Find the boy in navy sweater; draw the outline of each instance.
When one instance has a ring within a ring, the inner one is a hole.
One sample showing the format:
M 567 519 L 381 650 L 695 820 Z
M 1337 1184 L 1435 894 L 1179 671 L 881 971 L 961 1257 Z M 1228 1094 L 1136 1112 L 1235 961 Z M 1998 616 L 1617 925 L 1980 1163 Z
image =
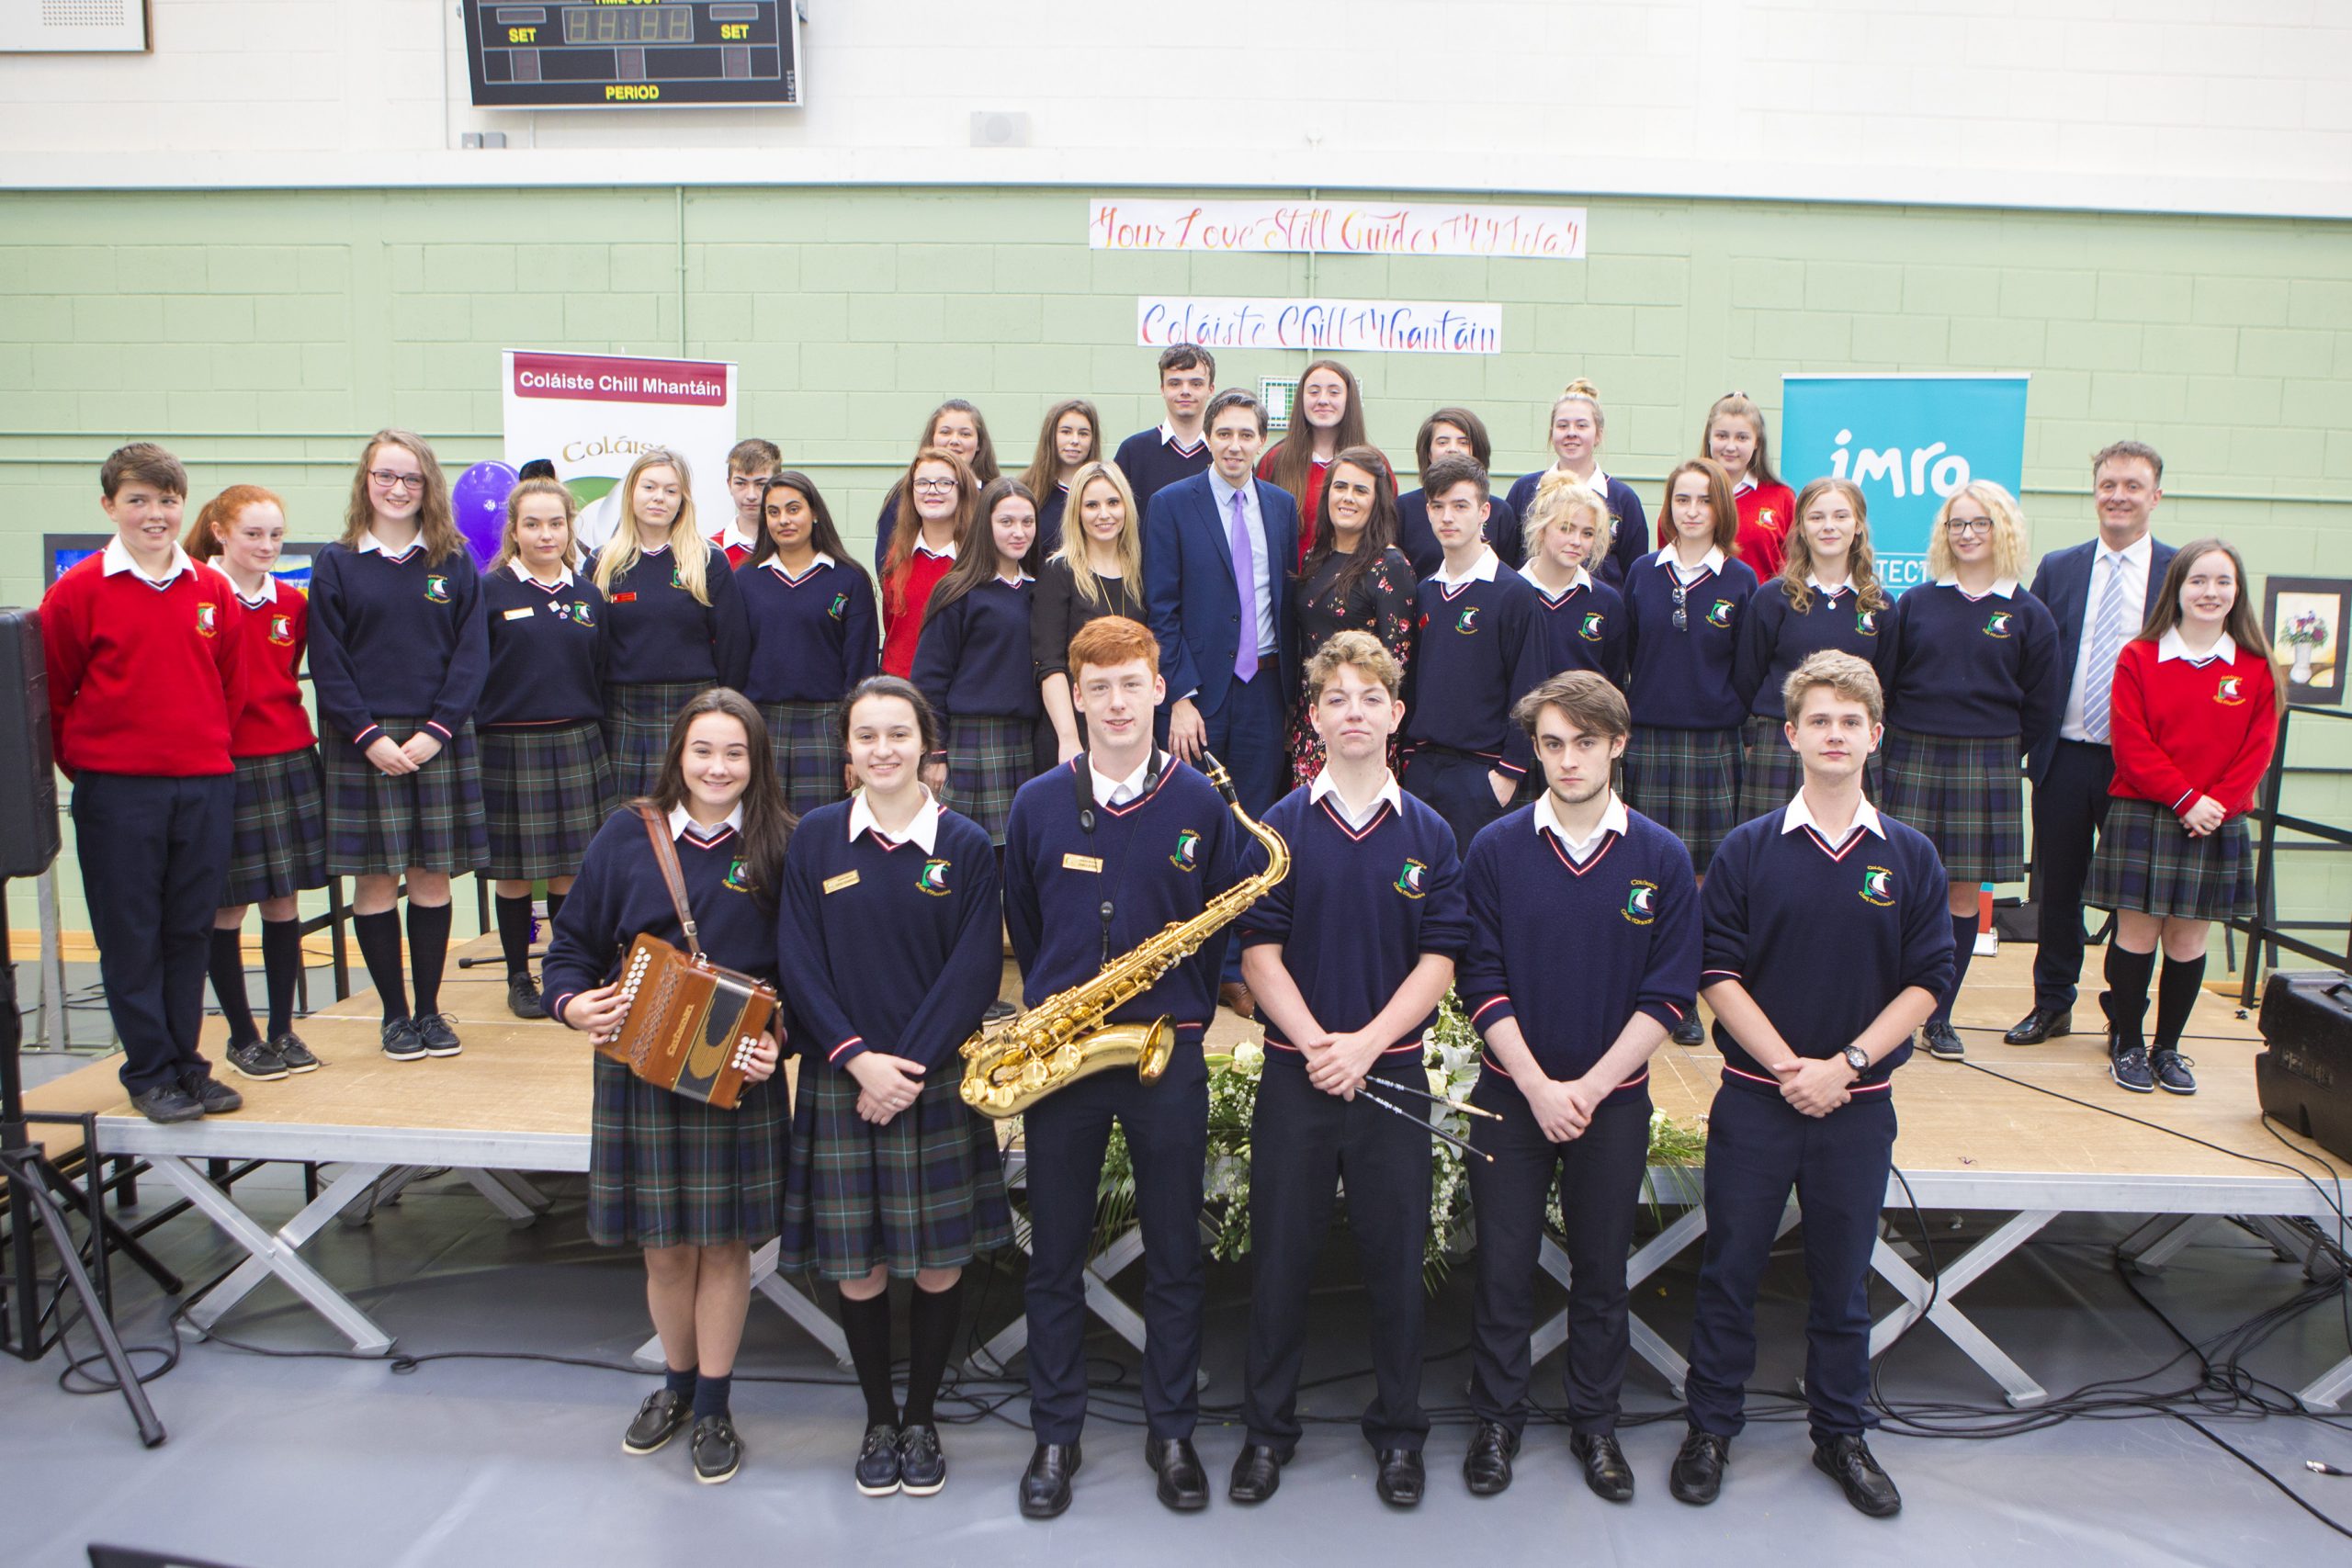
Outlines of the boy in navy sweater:
M 1952 932 L 1943 905 L 1944 868 L 1924 835 L 1877 812 L 1862 795 L 1862 769 L 1883 734 L 1883 697 L 1871 666 L 1848 653 L 1826 650 L 1810 656 L 1784 682 L 1786 733 L 1804 767 L 1804 787 L 1786 808 L 1738 826 L 1717 852 L 1704 888 L 1702 981 L 1724 1066 L 1710 1116 L 1705 1177 L 1707 1235 L 1690 1343 L 1687 1434 L 1670 1474 L 1670 1491 L 1683 1503 L 1710 1504 L 1718 1494 L 1730 1441 L 1743 1427 L 1744 1386 L 1755 1369 L 1757 1291 L 1792 1190 L 1804 1208 L 1803 1242 L 1811 1292 L 1804 1378 L 1816 1466 L 1837 1480 L 1855 1507 L 1875 1517 L 1897 1513 L 1901 1498 L 1870 1452 L 1868 1273 L 1897 1131 L 1888 1085 L 1952 970 Z
M 117 449 L 100 468 L 101 502 L 119 536 L 61 577 L 44 596 L 40 617 L 55 762 L 74 784 L 71 812 L 109 1015 L 126 1057 L 119 1075 L 135 1108 L 153 1121 L 172 1123 L 241 1108 L 241 1095 L 214 1079 L 198 1046 L 211 928 L 230 864 L 234 785 L 231 730 L 246 700 L 241 613 L 232 583 L 214 569 L 194 563 L 178 542 L 187 475 L 175 457 L 144 442 Z
M 1207 470 L 1211 462 L 1203 422 L 1215 384 L 1216 362 L 1206 349 L 1180 342 L 1164 350 L 1158 360 L 1160 391 L 1169 417 L 1159 425 L 1125 437 L 1117 449 L 1114 459 L 1129 484 L 1136 498 L 1138 528 L 1146 520 L 1151 497 L 1171 483 Z
M 1608 1501 L 1631 1501 L 1634 1480 L 1613 1434 L 1630 1346 L 1625 1262 L 1649 1145 L 1648 1059 L 1671 1029 L 1693 1011 L 1699 959 L 1699 904 L 1690 859 L 1680 840 L 1651 819 L 1627 809 L 1610 785 L 1614 764 L 1625 750 L 1632 723 L 1624 695 L 1600 673 L 1581 670 L 1552 677 L 1520 701 L 1514 716 L 1532 740 L 1546 787 L 1540 798 L 1479 832 L 1464 866 L 1474 937 L 1460 976 L 1464 1007 L 1487 1043 L 1486 1066 L 1471 1101 L 1500 1118 L 1474 1127 L 1476 1146 L 1494 1156 L 1468 1173 L 1479 1238 L 1471 1399 L 1480 1423 L 1463 1468 L 1471 1493 L 1488 1496 L 1507 1488 L 1525 1423 L 1538 1253 L 1555 1170 L 1572 1270 L 1566 1386 L 1574 1451 L 1590 1489 Z
M 1198 1224 L 1204 1192 L 1208 1088 L 1200 1041 L 1214 1010 L 1226 939 L 1220 931 L 1145 992 L 1109 1015 L 1115 1023 L 1171 1020 L 1177 1037 L 1171 1061 L 1151 1088 L 1125 1070 L 1084 1077 L 1035 1103 L 1024 1116 L 1034 1245 L 1026 1290 L 1035 1453 L 1019 1489 L 1023 1516 L 1051 1518 L 1068 1507 L 1086 1409 L 1084 1273 L 1102 1164 L 1114 1119 L 1123 1127 L 1133 1163 L 1147 1272 L 1142 1395 L 1148 1430 L 1147 1454 L 1166 1506 L 1188 1511 L 1206 1505 L 1206 1479 L 1193 1447 L 1204 1282 Z M 1216 790 L 1196 771 L 1152 746 L 1152 716 L 1165 696 L 1157 640 L 1139 622 L 1107 615 L 1083 626 L 1069 644 L 1071 682 L 1091 750 L 1024 784 L 1014 798 L 1004 845 L 1005 913 L 1029 1008 L 1087 979 L 1171 923 L 1192 918 L 1236 881 L 1238 825 Z
M 1233 1469 L 1229 1495 L 1239 1504 L 1271 1497 L 1302 1432 L 1295 1410 L 1316 1254 L 1329 1227 L 1334 1190 L 1345 1177 L 1349 1216 L 1370 1296 L 1375 1392 L 1361 1427 L 1377 1456 L 1376 1495 L 1396 1507 L 1418 1505 L 1424 1489 L 1422 1450 L 1430 1422 L 1419 1401 L 1431 1168 L 1422 1092 L 1422 1040 L 1470 936 L 1453 830 L 1425 802 L 1403 795 L 1386 765 L 1387 744 L 1401 716 L 1399 669 L 1377 637 L 1353 629 L 1334 635 L 1306 666 L 1309 714 L 1329 759 L 1314 784 L 1293 790 L 1264 818 L 1291 846 L 1292 870 L 1239 922 L 1244 976 L 1267 1022 L 1267 1048 L 1250 1141 L 1251 1305 L 1244 1407 L 1249 1438 Z
M 1507 571 L 1482 536 L 1489 513 L 1487 473 L 1466 457 L 1439 458 L 1424 476 L 1430 524 L 1446 553 L 1443 569 L 1420 581 L 1415 601 L 1419 644 L 1410 666 L 1405 733 L 1408 750 L 1402 787 L 1430 804 L 1453 829 L 1459 849 L 1465 852 L 1475 833 L 1506 810 L 1532 757 L 1527 736 L 1512 720 L 1513 705 L 1546 676 L 1540 604 L 1534 589 L 1516 572 Z

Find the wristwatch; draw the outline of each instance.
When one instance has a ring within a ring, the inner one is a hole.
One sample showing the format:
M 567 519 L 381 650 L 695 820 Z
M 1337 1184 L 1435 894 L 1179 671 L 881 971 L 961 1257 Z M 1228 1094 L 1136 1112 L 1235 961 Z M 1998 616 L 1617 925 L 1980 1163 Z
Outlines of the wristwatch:
M 1866 1073 L 1872 1066 L 1871 1059 L 1864 1049 L 1856 1044 L 1850 1044 L 1844 1048 L 1842 1055 L 1848 1065 L 1859 1075 Z

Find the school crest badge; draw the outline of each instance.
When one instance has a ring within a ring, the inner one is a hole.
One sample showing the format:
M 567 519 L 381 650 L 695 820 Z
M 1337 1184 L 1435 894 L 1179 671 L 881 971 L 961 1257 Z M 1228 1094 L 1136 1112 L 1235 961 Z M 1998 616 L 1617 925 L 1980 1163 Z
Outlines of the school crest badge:
M 1601 612 L 1589 611 L 1583 615 L 1578 630 L 1579 637 L 1585 640 L 1596 642 L 1602 640 L 1605 617 Z
M 202 637 L 210 637 L 216 635 L 218 627 L 218 607 L 213 602 L 200 602 L 196 608 L 196 628 Z
M 1855 625 L 1857 633 L 1861 636 L 1875 637 L 1878 629 L 1875 611 L 1863 610 L 1857 613 Z
M 1726 599 L 1717 599 L 1706 614 L 1705 620 L 1712 626 L 1721 628 L 1729 628 L 1733 623 L 1735 607 L 1732 602 Z
M 670 577 L 670 586 L 674 589 L 684 589 L 680 567 L 673 562 Z
M 723 880 L 723 886 L 729 890 L 746 894 L 752 890 L 748 876 L 747 862 L 741 858 L 730 859 L 728 870 Z
M 1179 869 L 1190 873 L 1197 868 L 1202 838 L 1200 831 L 1187 829 L 1179 831 L 1174 851 L 1168 857 L 1170 863 Z
M 828 606 L 827 614 L 830 618 L 839 621 L 843 618 L 849 600 L 846 593 L 837 593 Z
M 1647 925 L 1655 920 L 1657 911 L 1658 886 L 1654 883 L 1646 880 L 1636 879 L 1630 884 L 1623 915 L 1628 921 L 1636 925 Z
M 1878 907 L 1890 907 L 1894 901 L 1894 874 L 1891 869 L 1873 865 L 1865 868 L 1860 897 L 1865 901 Z
M 585 602 L 574 602 L 560 607 L 560 612 L 580 626 L 592 628 L 595 625 L 591 605 Z
M 1997 611 L 1990 614 L 1982 633 L 1989 637 L 2005 639 L 2010 637 L 2013 618 L 2013 613 Z
M 1410 899 L 1422 899 L 1425 896 L 1424 880 L 1428 868 L 1425 863 L 1409 858 L 1404 864 L 1393 885 L 1395 890 Z
M 1456 631 L 1463 635 L 1475 635 L 1478 628 L 1477 624 L 1481 610 L 1481 606 L 1472 605 L 1464 608 L 1457 615 Z
M 2243 677 L 2233 674 L 2220 676 L 2214 694 L 2214 701 L 2224 705 L 2241 705 L 2245 700 L 2242 689 Z
M 429 574 L 425 577 L 424 596 L 430 602 L 439 604 L 450 604 L 449 578 L 443 574 Z
M 1758 513 L 1758 521 L 1760 525 L 1768 529 L 1774 528 L 1777 521 L 1775 512 L 1770 508 L 1761 508 Z
M 916 885 L 921 891 L 928 895 L 938 897 L 947 896 L 952 890 L 947 883 L 946 874 L 952 863 L 950 860 L 932 857 L 926 861 L 917 874 Z
M 270 643 L 280 647 L 290 646 L 292 641 L 290 615 L 274 613 L 269 620 L 268 639 Z

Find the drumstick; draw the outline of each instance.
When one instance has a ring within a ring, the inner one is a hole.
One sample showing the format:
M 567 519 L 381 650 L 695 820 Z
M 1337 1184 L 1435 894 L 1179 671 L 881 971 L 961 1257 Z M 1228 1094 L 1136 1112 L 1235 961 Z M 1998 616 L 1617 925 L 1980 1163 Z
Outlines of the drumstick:
M 1503 1119 L 1498 1113 L 1474 1105 L 1464 1100 L 1457 1100 L 1396 1080 L 1384 1078 L 1367 1078 L 1366 1082 L 1377 1082 L 1384 1088 L 1413 1095 L 1466 1115 L 1499 1121 Z
M 1448 1133 L 1417 1115 L 1371 1091 L 1368 1085 L 1360 1085 L 1357 1092 L 1372 1103 L 1396 1116 L 1416 1123 L 1430 1134 L 1459 1149 L 1464 1153 L 1493 1163 L 1493 1156 Z

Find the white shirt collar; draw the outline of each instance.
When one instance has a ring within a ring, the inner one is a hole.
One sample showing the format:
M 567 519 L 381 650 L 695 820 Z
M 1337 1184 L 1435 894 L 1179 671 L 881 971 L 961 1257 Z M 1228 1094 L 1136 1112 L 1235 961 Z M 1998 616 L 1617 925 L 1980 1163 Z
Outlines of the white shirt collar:
M 2018 581 L 2012 579 L 2001 578 L 1995 581 L 1988 592 L 1988 596 L 2007 599 L 2014 597 L 2018 586 Z M 1950 574 L 1937 579 L 1937 586 L 1960 589 L 1960 581 L 1956 574 Z
M 2206 655 L 2200 656 L 2191 653 L 2177 626 L 2165 633 L 2158 642 L 2157 662 L 2177 660 L 2201 664 L 2217 659 L 2223 662 L 2233 663 L 2237 657 L 2237 644 L 2225 630 Z
M 1734 487 L 1735 495 L 1744 494 L 1758 488 L 1758 482 L 1751 475 L 1744 474 Z
M 510 560 L 509 569 L 518 580 L 535 586 L 545 586 L 529 570 L 518 556 Z M 571 567 L 560 568 L 557 582 L 563 587 L 574 586 L 575 575 Z
M 2100 539 L 2098 554 L 2101 558 L 2119 557 L 2127 563 L 2145 570 L 2152 558 L 2153 538 L 2152 533 L 2143 533 L 2140 537 L 2120 550 L 2112 550 Z
M 1491 547 L 1482 544 L 1480 556 L 1473 566 L 1458 577 L 1450 575 L 1447 568 L 1442 563 L 1434 575 L 1436 581 L 1449 587 L 1474 581 L 1490 582 L 1497 580 L 1500 565 L 1499 558 Z
M 1368 807 L 1360 812 L 1351 806 L 1344 795 L 1340 794 L 1332 770 L 1327 765 L 1317 776 L 1310 787 L 1310 803 L 1319 803 L 1330 796 L 1336 796 L 1335 809 L 1354 828 L 1360 829 L 1374 818 L 1384 805 L 1389 809 L 1401 814 L 1401 790 L 1393 772 L 1385 771 L 1383 783 Z
M 1807 585 L 1814 590 L 1835 597 L 1852 591 L 1851 575 L 1833 584 L 1826 582 L 1816 574 L 1808 574 Z
M 1243 496 L 1248 506 L 1254 512 L 1258 502 L 1250 480 L 1255 479 L 1254 473 L 1246 477 L 1241 485 L 1229 484 L 1213 464 L 1207 470 L 1221 516 L 1229 511 L 1230 503 L 1226 498 L 1238 494 Z
M 393 560 L 401 560 L 423 545 L 422 533 L 408 546 L 396 553 L 371 529 L 363 534 L 356 547 L 356 553 L 379 553 Z
M 1197 451 L 1205 446 L 1205 429 L 1190 448 L 1180 446 L 1171 423 L 1164 420 L 1158 427 L 1159 437 L 1164 446 L 1174 446 L 1180 451 Z
M 1520 574 L 1541 593 L 1548 596 L 1555 592 L 1544 583 L 1537 575 L 1534 564 L 1531 562 L 1520 569 Z M 1588 570 L 1579 564 L 1570 583 L 1558 592 L 1563 596 L 1569 592 L 1590 586 L 1591 579 Z
M 1593 835 L 1581 840 L 1574 840 L 1558 817 L 1551 791 L 1546 787 L 1540 796 L 1532 811 L 1533 825 L 1539 832 L 1549 830 L 1566 850 L 1572 859 L 1579 863 L 1589 857 L 1592 850 L 1611 833 L 1623 834 L 1629 830 L 1629 814 L 1622 799 L 1611 790 L 1608 806 Z
M 259 610 L 275 603 L 284 589 L 274 576 L 265 575 L 263 587 L 258 594 L 249 598 L 229 575 L 224 571 L 220 574 L 229 581 L 238 603 L 246 610 Z
M 1815 819 L 1801 789 L 1782 813 L 1781 830 L 1784 833 L 1809 827 L 1826 842 L 1830 837 Z M 1853 824 L 1846 837 L 1849 840 L 1856 830 L 1867 830 L 1884 840 L 1887 836 L 1879 813 L 1866 798 L 1858 804 Z M 1838 847 L 1842 847 L 1844 840 L 1838 840 Z
M 942 548 L 935 548 L 919 537 L 913 547 L 912 554 L 953 560 L 956 558 L 956 542 L 951 538 Z
M 1720 547 L 1712 547 L 1701 562 L 1699 571 L 1683 580 L 1690 581 L 1704 573 L 1722 573 L 1727 559 Z M 1673 572 L 1679 578 L 1683 575 L 1674 546 L 1670 544 L 1659 550 L 1654 558 L 1658 565 Z
M 819 551 L 813 555 L 808 570 L 797 579 L 784 568 L 779 556 L 772 555 L 762 564 L 787 581 L 797 581 L 804 580 L 808 574 L 821 568 L 831 568 L 839 564 L 828 552 Z
M 745 534 L 741 531 L 740 524 L 730 521 L 727 527 L 708 537 L 708 543 L 715 548 L 723 551 L 732 545 L 740 545 L 746 549 L 755 549 L 758 542 L 758 534 Z
M 668 823 L 673 839 L 687 836 L 692 818 L 686 807 L 682 805 L 672 808 L 668 815 Z M 739 832 L 742 829 L 743 810 L 740 800 L 725 819 L 721 827 Z M 702 838 L 702 834 L 696 832 L 695 837 Z
M 1034 582 L 1034 577 L 1023 570 L 1012 578 L 999 576 L 994 580 L 999 582 L 1010 586 Z
M 1596 466 L 1589 478 L 1582 481 L 1589 491 L 1605 501 L 1608 495 L 1611 481 L 1608 474 Z
M 887 845 L 896 842 L 914 842 L 928 855 L 934 852 L 943 809 L 926 787 L 923 791 L 924 803 L 909 824 L 903 835 L 894 840 L 881 829 L 866 798 L 865 790 L 861 787 L 852 797 L 853 803 L 848 823 L 848 838 L 853 842 L 863 833 L 871 833 Z
M 1159 753 L 1152 753 L 1131 773 L 1120 779 L 1109 778 L 1096 765 L 1090 752 L 1088 766 L 1091 776 L 1092 791 L 1097 803 L 1105 807 L 1126 804 L 1141 795 L 1146 779 Z
M 106 544 L 102 555 L 102 574 L 110 577 L 129 570 L 153 586 L 162 587 L 172 583 L 181 572 L 194 570 L 194 563 L 182 547 L 175 541 L 165 571 L 161 578 L 149 577 L 139 566 L 119 535 Z

